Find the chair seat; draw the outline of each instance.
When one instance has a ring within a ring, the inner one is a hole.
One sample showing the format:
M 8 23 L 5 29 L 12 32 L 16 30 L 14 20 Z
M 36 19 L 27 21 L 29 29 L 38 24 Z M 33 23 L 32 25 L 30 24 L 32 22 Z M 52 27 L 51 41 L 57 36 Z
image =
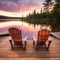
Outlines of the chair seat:
M 14 41 L 14 44 L 17 45 L 23 45 L 22 42 L 23 41 Z
M 12 40 L 9 40 L 10 44 L 11 44 L 11 48 L 14 49 L 14 46 L 14 45 L 21 45 L 22 45 L 24 50 L 26 47 L 26 43 L 25 41 L 23 45 L 22 36 L 21 30 L 20 30 L 16 28 L 12 27 L 13 28 L 9 28 L 8 30 L 12 38 L 12 39 Z M 13 45 L 12 41 L 13 40 L 14 43 L 15 44 Z
M 46 41 L 38 41 L 37 44 L 40 45 L 45 45 Z
M 45 48 L 48 50 L 50 46 L 51 42 L 51 41 L 48 42 L 48 46 L 46 43 L 47 39 L 48 41 L 48 37 L 49 37 L 51 32 L 50 31 L 46 29 L 41 29 L 43 30 L 38 31 L 37 42 L 35 38 L 32 38 L 36 41 L 33 41 L 33 45 L 35 45 L 35 49 L 37 49 L 38 46 L 45 45 Z

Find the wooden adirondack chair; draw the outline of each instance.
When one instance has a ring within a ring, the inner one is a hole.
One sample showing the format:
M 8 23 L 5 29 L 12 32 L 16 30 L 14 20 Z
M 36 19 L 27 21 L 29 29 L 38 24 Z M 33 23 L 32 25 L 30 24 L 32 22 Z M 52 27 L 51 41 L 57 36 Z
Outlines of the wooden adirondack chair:
M 11 47 L 13 50 L 15 45 L 19 45 L 23 47 L 25 50 L 26 46 L 26 39 L 23 43 L 22 36 L 21 30 L 20 30 L 16 28 L 9 28 L 8 30 L 12 38 L 12 40 L 9 40 L 9 41 L 11 45 Z
M 46 29 L 41 29 L 43 30 L 39 31 L 38 32 L 37 42 L 36 40 L 35 38 L 32 39 L 35 39 L 35 40 L 33 40 L 33 45 L 35 45 L 35 49 L 38 49 L 39 46 L 44 45 L 46 46 L 44 47 L 48 50 L 52 41 L 48 41 L 48 45 L 46 45 L 46 40 L 47 42 L 49 35 L 50 37 L 50 31 Z

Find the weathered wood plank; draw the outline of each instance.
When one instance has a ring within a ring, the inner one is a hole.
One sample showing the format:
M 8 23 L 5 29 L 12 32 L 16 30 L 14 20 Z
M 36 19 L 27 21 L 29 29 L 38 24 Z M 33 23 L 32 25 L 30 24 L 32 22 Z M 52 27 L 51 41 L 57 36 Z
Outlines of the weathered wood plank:
M 2 38 L 3 41 L 0 43 L 0 58 L 60 58 L 60 40 L 50 37 L 49 39 L 52 40 L 52 41 L 49 51 L 45 51 L 47 50 L 43 47 L 40 47 L 39 50 L 36 51 L 34 47 L 33 46 L 33 41 L 31 40 L 27 40 L 27 45 L 26 50 L 24 50 L 19 47 L 15 47 L 14 51 L 13 49 L 12 51 L 10 46 L 9 39 L 12 37 L 5 37 L 7 38 Z
M 56 38 L 60 40 L 60 32 L 55 32 L 53 33 L 52 31 L 51 35 Z

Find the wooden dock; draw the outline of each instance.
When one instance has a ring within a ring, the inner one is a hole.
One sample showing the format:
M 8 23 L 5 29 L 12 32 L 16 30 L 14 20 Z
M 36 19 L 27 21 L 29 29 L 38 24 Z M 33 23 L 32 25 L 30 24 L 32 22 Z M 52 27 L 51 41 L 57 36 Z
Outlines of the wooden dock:
M 55 32 L 53 33 L 52 31 L 51 35 L 56 38 L 60 40 L 60 32 Z
M 46 60 L 50 59 L 48 60 L 60 60 L 60 40 L 56 39 L 52 37 L 49 37 L 49 40 L 53 40 L 52 41 L 51 45 L 48 52 L 44 47 L 40 47 L 39 50 L 36 51 L 34 47 L 33 46 L 33 40 L 27 40 L 27 43 L 26 50 L 24 50 L 19 47 L 15 47 L 15 49 L 13 51 L 10 46 L 9 39 L 12 37 L 8 36 L 10 37 L 4 37 L 0 38 L 0 60 L 6 60 L 4 59 L 9 60 L 13 60 L 11 59 L 18 60 L 16 59 L 21 60 L 19 59 L 24 60 L 24 59 L 27 60 L 41 60 L 39 59 L 43 60 L 46 59 Z

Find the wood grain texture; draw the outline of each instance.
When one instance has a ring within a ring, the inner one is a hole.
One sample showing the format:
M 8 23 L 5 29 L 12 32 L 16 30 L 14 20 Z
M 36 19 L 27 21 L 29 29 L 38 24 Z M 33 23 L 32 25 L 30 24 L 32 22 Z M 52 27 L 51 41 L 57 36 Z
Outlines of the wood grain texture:
M 11 50 L 10 43 L 9 44 L 9 39 L 11 39 L 11 37 L 8 37 L 0 39 L 2 40 L 0 43 L 0 58 L 60 58 L 60 40 L 56 39 L 52 37 L 49 38 L 49 40 L 53 40 L 52 41 L 51 45 L 48 52 L 44 47 L 41 46 L 39 49 L 39 50 L 36 51 L 34 47 L 33 46 L 33 40 L 27 40 L 27 43 L 26 50 L 23 50 L 23 49 L 19 47 L 15 47 L 15 49 L 13 50 Z

